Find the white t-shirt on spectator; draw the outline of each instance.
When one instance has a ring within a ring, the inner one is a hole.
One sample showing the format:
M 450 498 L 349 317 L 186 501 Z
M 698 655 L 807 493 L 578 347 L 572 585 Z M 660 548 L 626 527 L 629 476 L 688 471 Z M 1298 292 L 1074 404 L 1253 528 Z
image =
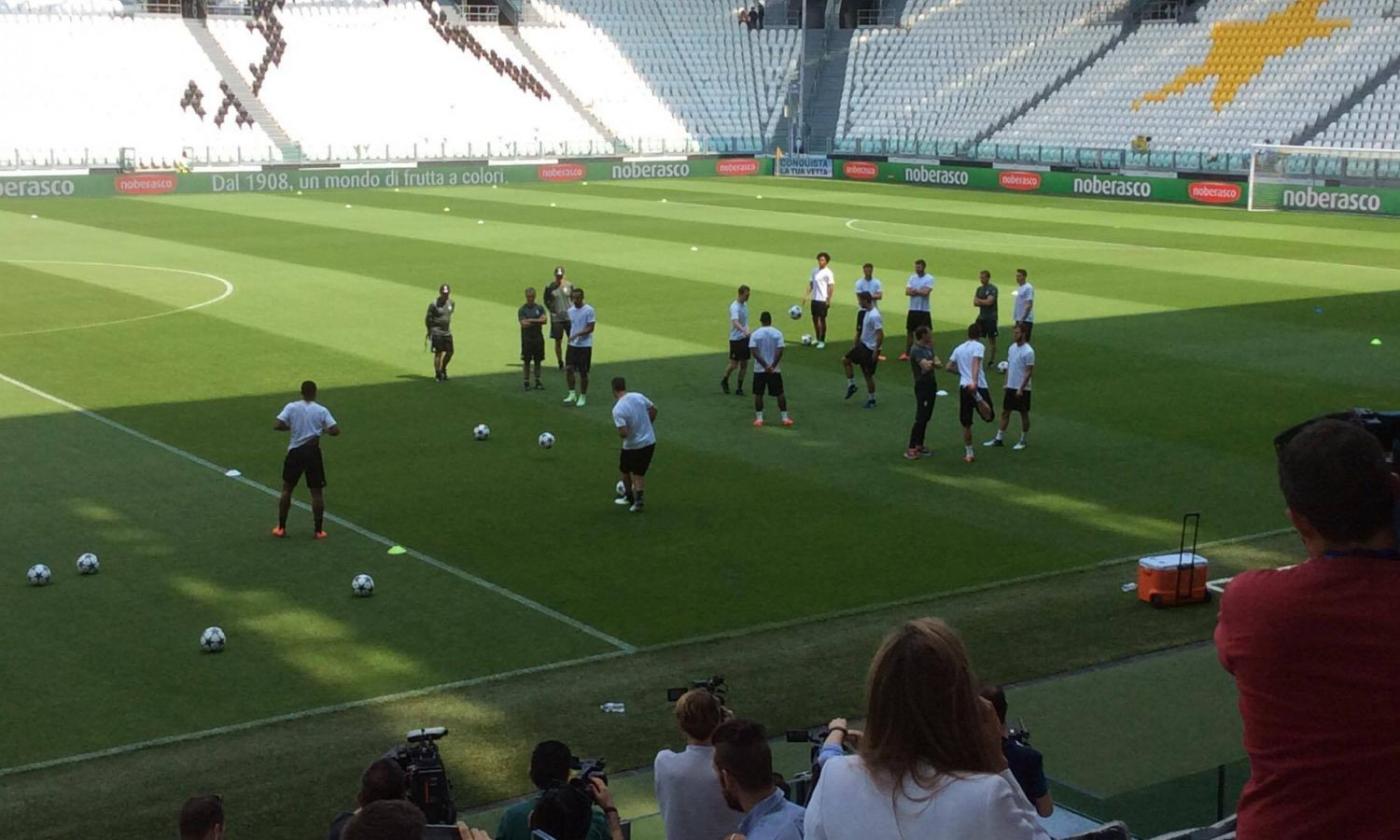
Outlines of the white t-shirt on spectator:
M 289 451 L 318 439 L 329 428 L 336 425 L 336 421 L 325 407 L 314 401 L 297 400 L 286 404 L 277 416 L 277 420 L 287 424 L 290 428 Z
M 812 300 L 819 302 L 828 302 L 828 283 L 834 291 L 834 274 L 830 268 L 814 268 L 811 273 L 810 286 Z
M 654 404 L 640 392 L 628 392 L 616 402 L 612 410 L 612 416 L 616 429 L 628 428 L 628 436 L 623 440 L 622 449 L 640 449 L 656 443 L 654 428 L 648 411 Z
M 1013 306 L 1013 322 L 1026 321 L 1034 323 L 1034 310 L 1031 306 L 1034 300 L 1034 290 L 1030 281 L 1018 287 L 1013 293 L 1015 299 Z
M 596 316 L 594 308 L 590 305 L 585 303 L 582 307 L 571 306 L 568 312 L 571 329 L 568 345 L 575 347 L 593 347 L 593 333 L 589 331 L 588 335 L 579 335 L 588 325 L 596 324 Z
M 917 274 L 911 274 L 906 283 L 907 289 L 919 291 L 927 289 L 931 292 L 935 283 L 935 278 L 930 274 L 925 274 L 921 276 Z M 912 312 L 930 312 L 930 296 L 909 296 L 908 310 Z
M 736 831 L 743 815 L 729 808 L 723 797 L 718 776 L 713 765 L 714 747 L 690 745 L 680 754 L 666 749 L 657 754 L 654 764 L 654 778 L 656 797 L 663 821 L 667 840 L 719 840 Z
M 748 322 L 748 305 L 736 299 L 729 306 L 730 329 L 729 340 L 736 341 L 745 338 Z M 743 329 L 739 329 L 734 326 L 736 321 Z
M 969 339 L 958 346 L 949 357 L 949 362 L 954 365 L 959 375 L 959 380 L 960 387 L 966 387 L 974 383 L 971 375 L 973 359 L 983 360 L 985 356 L 985 349 L 980 341 Z M 978 372 L 976 387 L 983 390 L 988 387 L 985 375 L 985 365 L 980 365 Z
M 749 344 L 755 365 L 754 372 L 779 372 L 780 362 L 769 369 L 762 369 L 759 365 L 758 359 L 762 359 L 764 363 L 772 364 L 777 357 L 778 350 L 785 346 L 783 334 L 773 326 L 762 326 L 751 334 Z
M 1035 365 L 1035 352 L 1029 343 L 1022 345 L 1013 343 L 1008 350 L 1008 366 L 1006 384 L 1006 388 L 1016 390 L 1021 389 L 1024 383 L 1027 391 L 1031 390 L 1031 384 L 1025 382 L 1029 367 Z

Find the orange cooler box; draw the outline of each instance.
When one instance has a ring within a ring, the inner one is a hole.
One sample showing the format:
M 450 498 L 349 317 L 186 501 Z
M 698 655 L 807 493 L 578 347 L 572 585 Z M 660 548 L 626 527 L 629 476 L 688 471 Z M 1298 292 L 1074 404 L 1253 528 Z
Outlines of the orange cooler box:
M 1178 552 L 1140 558 L 1138 567 L 1137 590 L 1138 599 L 1156 606 L 1166 606 L 1182 603 L 1197 603 L 1210 600 L 1206 585 L 1208 574 L 1208 562 L 1206 558 L 1192 552 Z

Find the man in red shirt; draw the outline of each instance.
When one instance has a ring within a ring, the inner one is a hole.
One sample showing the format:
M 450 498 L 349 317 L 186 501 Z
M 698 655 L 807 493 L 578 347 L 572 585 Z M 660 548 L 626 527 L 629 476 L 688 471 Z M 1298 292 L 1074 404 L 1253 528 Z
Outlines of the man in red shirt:
M 1400 798 L 1394 794 L 1400 775 L 1400 559 L 1395 531 L 1395 512 L 1400 484 L 1376 438 L 1354 423 L 1330 419 L 1309 425 L 1279 449 L 1279 476 L 1288 516 L 1307 550 L 1308 560 L 1290 569 L 1248 571 L 1232 579 L 1222 601 L 1215 639 L 1221 664 L 1235 677 L 1251 774 L 1238 805 L 1239 840 L 1355 840 L 1400 838 Z

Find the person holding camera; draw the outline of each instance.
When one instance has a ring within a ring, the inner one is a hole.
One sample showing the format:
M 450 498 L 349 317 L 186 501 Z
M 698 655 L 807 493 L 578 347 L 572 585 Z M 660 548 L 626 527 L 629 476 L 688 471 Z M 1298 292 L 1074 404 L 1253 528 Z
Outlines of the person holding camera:
M 711 740 L 715 731 L 728 715 L 720 699 L 707 688 L 694 688 L 681 695 L 674 705 L 677 722 L 687 741 L 684 751 L 661 750 L 654 761 L 655 792 L 664 825 L 667 840 L 716 840 L 736 832 L 741 817 L 726 804 L 714 763 L 715 749 Z
M 730 808 L 745 815 L 736 832 L 725 840 L 803 840 L 804 809 L 786 799 L 784 792 L 775 783 L 771 751 L 764 726 L 755 722 L 735 719 L 721 724 L 713 733 L 714 765 L 719 778 L 722 794 Z
M 619 814 L 611 794 L 601 776 L 594 776 L 572 779 L 567 784 L 551 788 L 542 792 L 529 816 L 530 837 L 534 840 L 585 840 L 592 837 L 594 803 L 606 814 L 609 840 L 624 840 Z
M 531 781 L 539 791 L 539 795 L 510 807 L 503 813 L 495 835 L 495 840 L 531 840 L 530 817 L 542 796 L 548 791 L 569 785 L 575 760 L 568 746 L 556 740 L 548 740 L 537 744 L 532 753 L 529 774 Z M 608 815 L 602 809 L 589 805 L 590 825 L 583 836 L 584 840 L 606 840 L 610 837 Z
M 1393 791 L 1400 774 L 1400 609 L 1400 552 L 1396 535 L 1400 482 L 1378 439 L 1355 421 L 1325 418 L 1285 432 L 1276 439 L 1279 481 L 1288 516 L 1307 553 L 1307 560 L 1289 568 L 1248 571 L 1233 577 L 1223 595 L 1214 639 L 1221 664 L 1235 679 L 1251 774 L 1238 803 L 1238 838 L 1395 838 L 1400 821 L 1400 800 Z
M 983 686 L 981 696 L 991 703 L 1003 728 L 1002 749 L 1012 773 L 1026 797 L 1034 806 L 1039 816 L 1048 818 L 1054 811 L 1053 800 L 1043 768 L 1043 755 L 1029 744 L 1029 731 L 1008 730 L 1006 726 L 1007 702 L 1003 688 L 998 685 Z
M 398 762 L 390 758 L 380 758 L 367 767 L 361 777 L 361 786 L 356 798 L 356 810 L 340 813 L 331 823 L 327 840 L 341 840 L 344 827 L 363 807 L 377 801 L 405 799 L 407 794 L 406 777 L 404 770 Z

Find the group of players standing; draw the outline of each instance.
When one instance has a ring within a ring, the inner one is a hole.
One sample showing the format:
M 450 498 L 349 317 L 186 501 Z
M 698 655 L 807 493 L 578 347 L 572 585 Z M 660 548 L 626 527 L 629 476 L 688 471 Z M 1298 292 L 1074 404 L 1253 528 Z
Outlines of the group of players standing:
M 988 367 L 994 367 L 997 347 L 999 290 L 992 284 L 990 272 L 982 270 L 972 301 L 978 316 L 967 328 L 967 338 L 953 350 L 945 364 L 935 353 L 932 329 L 931 297 L 936 278 L 927 273 L 926 261 L 919 259 L 905 285 L 908 302 L 905 349 L 898 360 L 910 362 L 917 410 L 904 457 L 912 461 L 931 454 L 924 439 L 938 393 L 934 371 L 941 367 L 958 375 L 965 462 L 975 461 L 972 433 L 974 413 L 989 423 L 996 418 L 986 377 Z M 749 286 L 741 286 L 729 309 L 729 359 L 719 386 L 725 394 L 731 393 L 729 377 L 738 370 L 737 394 L 741 396 L 748 361 L 754 362 L 753 390 L 756 428 L 764 425 L 764 393 L 777 399 L 784 427 L 792 425 L 779 367 L 785 343 L 781 332 L 772 326 L 771 312 L 760 313 L 761 328 L 750 332 L 748 325 Z M 1030 342 L 1034 324 L 1034 291 L 1025 269 L 1017 269 L 1013 309 L 1013 342 L 1007 354 L 1002 412 L 998 432 L 983 446 L 1002 447 L 1012 412 L 1021 414 L 1021 437 L 1012 449 L 1023 450 L 1028 444 L 1031 384 L 1036 358 Z M 867 390 L 866 409 L 877 407 L 875 370 L 884 357 L 885 323 L 879 304 L 885 293 L 871 263 L 865 263 L 854 288 L 858 306 L 853 344 L 841 360 L 847 379 L 844 398 L 849 399 L 858 392 L 853 369 L 861 369 Z M 826 347 L 828 315 L 835 295 L 835 280 L 827 252 L 820 252 L 799 305 L 808 305 L 814 332 L 811 343 L 818 351 Z

